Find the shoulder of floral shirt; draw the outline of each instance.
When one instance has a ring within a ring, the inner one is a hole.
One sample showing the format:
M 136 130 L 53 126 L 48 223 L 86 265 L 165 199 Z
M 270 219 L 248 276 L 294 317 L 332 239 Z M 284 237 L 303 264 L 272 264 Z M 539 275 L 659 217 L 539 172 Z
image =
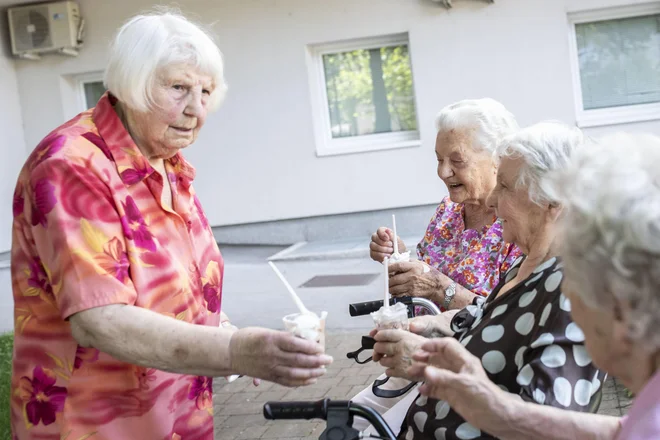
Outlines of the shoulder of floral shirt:
M 439 205 L 437 210 L 440 214 L 440 212 L 460 212 L 463 208 L 463 204 L 458 203 L 454 202 L 447 196 L 443 198 L 443 199 Z

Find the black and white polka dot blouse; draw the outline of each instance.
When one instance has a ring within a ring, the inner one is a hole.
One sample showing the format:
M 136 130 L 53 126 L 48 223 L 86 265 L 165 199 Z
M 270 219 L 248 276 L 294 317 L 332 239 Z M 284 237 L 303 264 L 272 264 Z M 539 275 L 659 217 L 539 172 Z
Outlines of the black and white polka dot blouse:
M 592 407 L 599 395 L 605 375 L 594 367 L 584 345 L 584 334 L 570 317 L 570 301 L 561 293 L 562 265 L 556 257 L 539 265 L 527 279 L 500 296 L 496 297 L 503 285 L 515 276 L 524 257 L 520 257 L 512 266 L 498 286 L 488 298 L 477 298 L 473 304 L 457 313 L 451 324 L 456 338 L 474 355 L 480 358 L 489 378 L 502 389 L 521 396 L 524 400 L 575 411 L 593 411 Z M 466 422 L 444 402 L 420 396 L 409 410 L 399 438 L 406 440 L 447 440 L 490 439 L 495 438 Z

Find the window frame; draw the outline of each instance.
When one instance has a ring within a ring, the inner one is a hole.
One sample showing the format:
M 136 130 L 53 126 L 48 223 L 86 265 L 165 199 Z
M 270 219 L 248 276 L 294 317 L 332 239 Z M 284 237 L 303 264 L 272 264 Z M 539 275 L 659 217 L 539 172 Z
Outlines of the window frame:
M 417 120 L 417 130 L 362 135 L 342 138 L 332 138 L 325 72 L 323 62 L 323 55 L 356 50 L 367 50 L 377 48 L 396 46 L 404 44 L 408 47 L 412 75 L 412 56 L 408 33 L 403 33 L 311 45 L 307 46 L 307 58 L 311 96 L 312 112 L 316 149 L 316 153 L 318 157 L 350 154 L 421 146 L 421 140 L 419 130 L 419 117 L 413 76 L 413 97 L 415 104 L 415 116 Z
M 104 72 L 102 71 L 97 71 L 76 75 L 75 78 L 75 90 L 77 97 L 77 104 L 81 113 L 89 109 L 86 100 L 85 89 L 84 87 L 86 83 L 103 82 Z
M 578 51 L 576 25 L 601 21 L 657 15 L 660 14 L 660 3 L 654 3 L 642 4 L 576 12 L 569 14 L 569 42 L 570 60 L 575 102 L 576 120 L 578 127 L 585 128 L 656 120 L 660 119 L 660 102 L 585 110 L 584 108 Z

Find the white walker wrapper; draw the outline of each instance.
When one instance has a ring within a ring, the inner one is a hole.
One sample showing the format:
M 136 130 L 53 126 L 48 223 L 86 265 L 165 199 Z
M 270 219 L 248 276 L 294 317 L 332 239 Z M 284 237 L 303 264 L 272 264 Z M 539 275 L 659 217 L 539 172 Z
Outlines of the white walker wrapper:
M 374 321 L 376 328 L 380 330 L 387 329 L 398 329 L 409 330 L 408 312 L 408 308 L 402 303 L 397 303 L 387 308 L 383 306 L 378 311 L 370 313 Z
M 327 312 L 322 312 L 320 317 L 314 313 L 298 313 L 287 315 L 283 319 L 285 330 L 291 332 L 296 336 L 301 338 L 318 342 L 325 348 L 325 327 Z

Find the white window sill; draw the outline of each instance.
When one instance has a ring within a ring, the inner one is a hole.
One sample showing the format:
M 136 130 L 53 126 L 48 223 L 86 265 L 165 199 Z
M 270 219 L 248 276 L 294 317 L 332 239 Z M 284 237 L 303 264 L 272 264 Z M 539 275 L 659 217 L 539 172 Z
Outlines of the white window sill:
M 632 106 L 616 107 L 585 111 L 579 112 L 577 118 L 577 125 L 581 128 L 595 127 L 622 124 L 660 120 L 660 103 L 652 103 Z
M 398 136 L 388 137 L 383 137 L 377 134 L 378 138 L 370 136 L 364 136 L 346 139 L 337 139 L 329 140 L 323 145 L 318 146 L 316 153 L 318 157 L 342 155 L 406 148 L 421 146 L 421 141 L 416 131 L 414 138 L 402 139 Z

